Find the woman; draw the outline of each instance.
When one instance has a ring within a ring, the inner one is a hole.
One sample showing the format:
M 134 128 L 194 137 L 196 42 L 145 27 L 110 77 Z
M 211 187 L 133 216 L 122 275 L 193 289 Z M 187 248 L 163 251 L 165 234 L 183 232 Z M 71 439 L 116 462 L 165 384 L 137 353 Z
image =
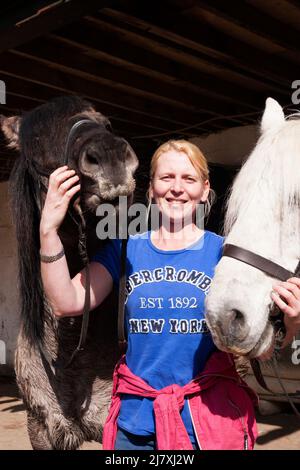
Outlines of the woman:
M 256 431 L 251 392 L 236 374 L 231 356 L 216 350 L 206 325 L 204 315 L 204 301 L 217 263 L 221 257 L 223 238 L 204 230 L 195 223 L 199 204 L 209 207 L 210 183 L 207 163 L 199 148 L 188 141 L 169 141 L 159 147 L 151 161 L 149 196 L 157 206 L 160 216 L 159 227 L 145 235 L 130 237 L 127 249 L 127 283 L 126 320 L 128 339 L 126 358 L 122 358 L 115 370 L 113 399 L 104 432 L 103 447 L 107 449 L 176 449 L 253 448 Z M 42 256 L 54 256 L 55 262 L 41 264 L 43 284 L 54 313 L 58 317 L 80 315 L 83 308 L 85 292 L 82 271 L 71 280 L 62 246 L 57 232 L 67 210 L 70 199 L 79 191 L 78 176 L 64 166 L 52 172 L 40 226 Z M 91 309 L 100 304 L 119 280 L 120 240 L 113 240 L 90 264 L 91 286 Z M 297 305 L 291 305 L 285 291 L 289 292 L 286 284 L 279 293 L 293 309 L 293 316 L 299 320 L 300 303 L 297 289 Z

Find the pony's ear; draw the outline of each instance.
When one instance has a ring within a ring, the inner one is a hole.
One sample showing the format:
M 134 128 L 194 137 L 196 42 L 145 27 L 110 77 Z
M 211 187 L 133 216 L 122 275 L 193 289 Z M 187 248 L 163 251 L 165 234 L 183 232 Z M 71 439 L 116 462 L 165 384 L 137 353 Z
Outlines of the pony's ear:
M 19 150 L 19 131 L 21 119 L 21 117 L 19 116 L 5 117 L 7 116 L 0 115 L 0 126 L 8 142 L 8 147 Z
M 264 133 L 270 130 L 275 129 L 281 126 L 285 121 L 284 113 L 282 108 L 277 101 L 269 97 L 267 98 L 264 112 L 262 119 L 261 125 L 261 129 L 262 133 Z

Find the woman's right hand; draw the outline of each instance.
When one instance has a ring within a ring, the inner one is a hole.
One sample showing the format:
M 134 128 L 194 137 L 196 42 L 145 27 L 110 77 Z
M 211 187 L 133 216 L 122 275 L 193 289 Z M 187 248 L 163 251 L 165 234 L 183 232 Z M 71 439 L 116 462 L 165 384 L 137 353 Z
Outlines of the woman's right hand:
M 58 168 L 50 174 L 48 189 L 41 217 L 40 228 L 43 232 L 57 231 L 61 224 L 66 214 L 71 199 L 80 189 L 80 184 L 76 184 L 79 180 L 79 176 L 75 174 L 75 170 L 69 170 L 67 165 Z

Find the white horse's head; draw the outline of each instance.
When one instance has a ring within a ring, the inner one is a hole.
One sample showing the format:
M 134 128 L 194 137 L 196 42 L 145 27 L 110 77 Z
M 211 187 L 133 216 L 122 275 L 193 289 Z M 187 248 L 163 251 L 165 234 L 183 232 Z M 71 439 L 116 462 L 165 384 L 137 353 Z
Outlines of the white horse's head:
M 300 113 L 285 119 L 282 107 L 274 100 L 268 97 L 261 125 L 262 135 L 250 156 L 235 179 L 228 202 L 225 220 L 225 230 L 226 242 L 251 251 L 272 261 L 291 271 L 295 271 L 300 255 Z M 277 280 L 257 269 L 232 258 L 223 257 L 216 268 L 215 274 L 206 303 L 206 318 L 216 345 L 223 350 L 253 357 L 259 356 L 271 346 L 274 334 L 269 315 L 272 304 L 271 296 L 272 286 Z

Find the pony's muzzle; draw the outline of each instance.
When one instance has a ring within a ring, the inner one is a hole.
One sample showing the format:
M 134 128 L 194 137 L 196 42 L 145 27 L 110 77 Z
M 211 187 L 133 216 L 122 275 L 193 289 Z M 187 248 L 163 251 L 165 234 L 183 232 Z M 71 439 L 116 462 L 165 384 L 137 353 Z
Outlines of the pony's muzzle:
M 232 309 L 232 310 L 225 312 L 221 320 L 217 322 L 220 335 L 220 341 L 230 348 L 233 345 L 240 344 L 245 340 L 249 333 L 250 328 L 247 325 L 244 314 L 240 310 L 236 309 Z

